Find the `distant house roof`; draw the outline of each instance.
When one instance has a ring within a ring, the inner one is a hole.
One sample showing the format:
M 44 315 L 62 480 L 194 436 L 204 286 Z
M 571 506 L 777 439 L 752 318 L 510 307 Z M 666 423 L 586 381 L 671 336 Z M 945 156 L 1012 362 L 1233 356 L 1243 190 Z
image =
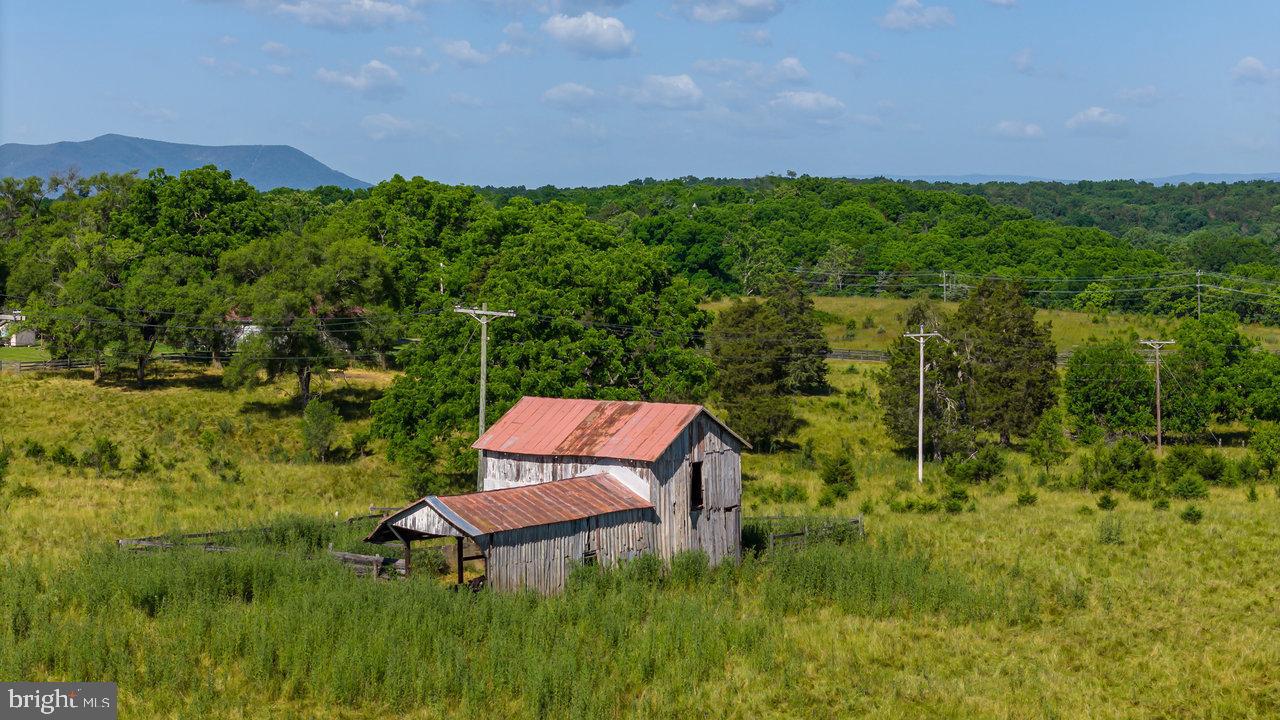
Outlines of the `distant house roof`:
M 429 508 L 450 525 L 465 535 L 472 537 L 498 532 L 571 521 L 615 512 L 653 508 L 652 504 L 606 473 L 551 482 L 451 496 L 428 496 L 384 519 L 367 539 L 373 542 L 384 542 L 394 538 L 394 532 L 388 526 L 424 508 Z
M 702 412 L 749 448 L 749 444 L 700 405 L 688 404 L 585 400 L 524 397 L 471 446 L 476 449 L 525 455 L 595 457 L 651 462 L 657 460 L 691 421 Z

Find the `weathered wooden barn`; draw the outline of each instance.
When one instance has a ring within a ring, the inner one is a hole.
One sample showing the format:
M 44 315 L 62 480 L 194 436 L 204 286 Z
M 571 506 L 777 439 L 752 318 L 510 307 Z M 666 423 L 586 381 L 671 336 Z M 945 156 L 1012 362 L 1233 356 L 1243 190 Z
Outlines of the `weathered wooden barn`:
M 497 590 L 531 588 L 547 594 L 561 589 L 575 563 L 607 565 L 648 552 L 666 560 L 684 550 L 704 550 L 713 564 L 740 558 L 741 522 L 741 452 L 748 444 L 700 405 L 527 397 L 521 400 L 473 445 L 479 452 L 484 491 L 456 496 L 427 496 L 382 520 L 368 541 L 409 543 L 424 538 L 455 537 L 460 558 L 464 539 L 473 540 L 485 564 L 486 583 Z

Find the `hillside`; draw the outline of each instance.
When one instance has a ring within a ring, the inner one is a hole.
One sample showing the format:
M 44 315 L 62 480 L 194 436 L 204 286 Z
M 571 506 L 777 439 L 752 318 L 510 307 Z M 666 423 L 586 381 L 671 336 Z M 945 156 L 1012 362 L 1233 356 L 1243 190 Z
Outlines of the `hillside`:
M 75 168 L 82 176 L 101 172 L 120 173 L 136 170 L 144 176 L 153 168 L 162 168 L 170 174 L 211 164 L 230 171 L 235 177 L 244 179 L 261 191 L 282 187 L 306 189 L 329 185 L 345 188 L 365 188 L 367 183 L 330 168 L 304 152 L 288 145 L 244 145 L 210 146 L 175 143 L 111 134 L 106 134 L 87 141 L 31 145 L 12 143 L 0 145 L 0 177 L 47 177 L 53 173 Z

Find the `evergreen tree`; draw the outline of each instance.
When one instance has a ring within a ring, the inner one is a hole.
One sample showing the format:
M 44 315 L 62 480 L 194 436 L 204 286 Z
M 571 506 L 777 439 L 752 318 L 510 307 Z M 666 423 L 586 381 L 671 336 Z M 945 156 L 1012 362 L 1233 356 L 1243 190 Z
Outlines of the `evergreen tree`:
M 926 349 L 924 393 L 925 397 L 924 432 L 926 452 L 937 461 L 954 452 L 972 449 L 975 441 L 969 399 L 967 374 L 953 346 L 937 341 L 930 341 Z M 875 375 L 886 429 L 893 440 L 904 447 L 914 447 L 917 441 L 919 374 L 919 347 L 917 341 L 899 336 L 890 346 L 887 367 Z M 908 331 L 914 332 L 923 324 L 925 331 L 949 332 L 945 319 L 931 304 L 917 303 L 907 312 L 905 326 Z
M 985 280 L 960 305 L 954 318 L 951 341 L 966 368 L 973 422 L 976 428 L 998 433 L 1002 445 L 1009 445 L 1013 436 L 1026 436 L 1033 431 L 1040 416 L 1057 402 L 1058 373 L 1056 367 L 1056 349 L 1051 339 L 1049 324 L 1036 323 L 1033 309 L 1025 302 L 1023 285 L 1007 281 Z
M 715 388 L 726 413 L 726 422 L 758 449 L 768 453 L 798 428 L 799 423 L 786 390 L 789 350 L 779 340 L 786 337 L 786 323 L 771 304 L 749 300 L 736 301 L 720 313 L 708 334 L 708 348 L 717 368 Z
M 802 281 L 794 275 L 784 275 L 776 278 L 765 302 L 780 317 L 782 333 L 779 337 L 785 338 L 786 342 L 774 342 L 782 347 L 783 376 L 780 389 L 787 394 L 817 394 L 828 390 L 826 356 L 830 351 L 830 345 L 823 332 L 822 326 L 815 313 L 813 300 L 805 291 Z

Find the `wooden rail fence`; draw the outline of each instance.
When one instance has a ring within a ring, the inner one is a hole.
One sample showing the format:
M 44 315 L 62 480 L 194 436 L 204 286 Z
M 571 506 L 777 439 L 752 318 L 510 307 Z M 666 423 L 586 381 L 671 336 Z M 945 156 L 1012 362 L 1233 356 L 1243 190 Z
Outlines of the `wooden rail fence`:
M 863 516 L 848 518 L 771 516 L 744 518 L 744 524 L 749 523 L 765 526 L 766 549 L 771 550 L 777 547 L 798 546 L 829 540 L 839 541 L 851 538 L 863 539 L 866 534 Z

